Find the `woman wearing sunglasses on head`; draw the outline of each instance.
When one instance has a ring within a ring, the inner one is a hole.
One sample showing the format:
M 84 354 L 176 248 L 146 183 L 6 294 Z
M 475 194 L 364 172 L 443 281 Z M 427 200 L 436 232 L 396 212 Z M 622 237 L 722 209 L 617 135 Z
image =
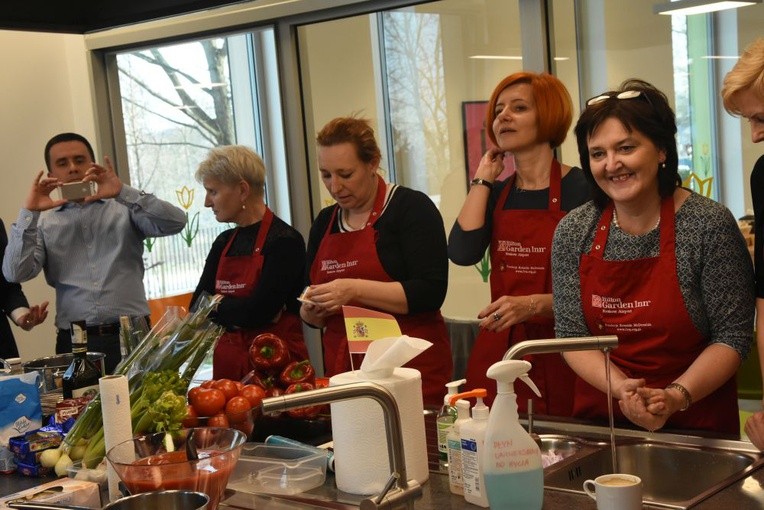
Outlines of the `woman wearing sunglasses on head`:
M 675 116 L 664 94 L 643 80 L 628 80 L 618 89 L 589 100 L 575 128 L 582 168 L 594 187 L 594 200 L 566 215 L 555 232 L 552 255 L 555 323 L 558 337 L 618 335 L 620 345 L 611 352 L 611 390 L 619 405 L 612 407 L 621 426 L 631 423 L 652 431 L 660 428 L 709 430 L 728 437 L 740 436 L 735 373 L 750 349 L 754 307 L 752 265 L 744 240 L 732 215 L 723 205 L 681 187 L 678 171 Z M 606 421 L 608 413 L 605 356 L 601 351 L 565 352 L 564 357 L 577 374 L 574 416 Z
M 525 339 L 554 338 L 551 286 L 551 242 L 555 227 L 565 213 L 591 199 L 590 188 L 581 170 L 556 161 L 554 150 L 565 140 L 572 121 L 572 102 L 565 86 L 554 75 L 519 72 L 506 77 L 495 87 L 488 104 L 486 115 L 487 135 L 495 145 L 481 159 L 463 206 L 449 236 L 449 257 L 454 263 L 467 266 L 479 262 L 489 246 L 491 259 L 491 301 L 479 313 L 480 331 L 469 357 L 466 374 L 468 388 L 488 388 L 490 405 L 497 385 L 486 377 L 486 369 L 501 359 L 510 346 Z M 533 365 L 530 376 L 540 389 L 543 398 L 536 401 L 535 412 L 546 415 L 571 416 L 574 374 L 558 354 L 528 356 Z M 526 412 L 528 398 L 536 396 L 524 385 L 516 385 L 520 412 Z M 514 158 L 515 172 L 506 182 L 496 180 L 504 169 L 505 153 Z

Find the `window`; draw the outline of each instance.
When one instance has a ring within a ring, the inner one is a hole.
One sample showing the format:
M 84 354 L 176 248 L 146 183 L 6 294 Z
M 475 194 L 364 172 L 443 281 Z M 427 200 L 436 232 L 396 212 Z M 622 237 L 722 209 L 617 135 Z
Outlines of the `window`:
M 269 102 L 269 91 L 278 89 L 277 73 L 265 73 L 263 51 L 273 51 L 273 30 L 267 29 L 256 33 L 224 36 L 116 53 L 121 99 L 121 109 L 131 183 L 183 208 L 189 217 L 184 232 L 175 236 L 146 240 L 144 285 L 149 299 L 186 293 L 194 290 L 211 244 L 220 232 L 232 226 L 217 223 L 213 215 L 204 208 L 204 188 L 193 178 L 196 169 L 211 147 L 234 144 L 248 145 L 263 156 L 268 168 L 279 159 L 262 150 L 282 138 L 262 126 L 261 103 Z

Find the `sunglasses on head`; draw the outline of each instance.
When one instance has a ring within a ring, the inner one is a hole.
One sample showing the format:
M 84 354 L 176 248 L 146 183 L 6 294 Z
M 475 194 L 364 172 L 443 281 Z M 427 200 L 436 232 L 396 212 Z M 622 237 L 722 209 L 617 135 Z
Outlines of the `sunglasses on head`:
M 628 90 L 615 94 L 603 94 L 589 99 L 586 103 L 587 106 L 593 106 L 609 99 L 628 100 L 628 99 L 643 98 L 652 106 L 652 103 L 647 95 L 638 90 Z

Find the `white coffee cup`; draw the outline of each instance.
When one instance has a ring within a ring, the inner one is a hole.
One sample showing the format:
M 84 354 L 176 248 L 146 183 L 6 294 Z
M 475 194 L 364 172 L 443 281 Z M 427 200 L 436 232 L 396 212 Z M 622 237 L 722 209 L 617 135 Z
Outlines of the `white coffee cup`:
M 588 495 L 597 502 L 597 510 L 642 510 L 642 483 L 640 478 L 634 475 L 618 473 L 599 476 L 595 480 L 588 479 L 583 484 L 583 488 L 587 495 Z

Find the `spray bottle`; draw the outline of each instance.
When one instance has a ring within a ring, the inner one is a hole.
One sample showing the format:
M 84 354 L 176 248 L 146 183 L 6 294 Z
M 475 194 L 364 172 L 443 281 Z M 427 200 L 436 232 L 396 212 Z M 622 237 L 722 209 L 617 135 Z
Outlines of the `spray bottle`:
M 457 410 L 451 403 L 451 397 L 458 392 L 459 386 L 466 383 L 466 379 L 460 379 L 445 384 L 447 389 L 447 393 L 444 397 L 443 405 L 436 419 L 439 457 L 441 465 L 447 468 L 447 436 L 457 416 Z
M 543 502 L 543 471 L 540 450 L 537 444 L 519 422 L 514 382 L 518 378 L 528 385 L 540 397 L 539 390 L 527 374 L 531 367 L 530 362 L 519 360 L 507 360 L 495 363 L 487 370 L 486 376 L 497 381 L 497 395 L 491 410 L 485 434 L 485 444 L 482 465 L 485 478 L 485 487 L 491 508 L 506 508 L 541 509 Z
M 484 481 L 483 464 L 482 458 L 486 455 L 484 443 L 486 429 L 489 416 L 489 409 L 482 400 L 487 396 L 487 391 L 483 389 L 477 389 L 470 392 L 477 398 L 477 402 L 472 409 L 472 419 L 466 422 L 460 426 L 460 434 L 462 462 L 462 474 L 464 486 L 464 497 L 467 502 L 483 507 L 489 507 Z

